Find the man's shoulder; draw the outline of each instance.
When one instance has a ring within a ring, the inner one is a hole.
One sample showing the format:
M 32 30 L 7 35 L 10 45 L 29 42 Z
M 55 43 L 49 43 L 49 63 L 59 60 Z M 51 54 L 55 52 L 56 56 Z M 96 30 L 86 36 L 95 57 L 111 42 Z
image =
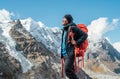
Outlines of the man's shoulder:
M 79 28 L 75 25 L 70 27 L 72 29 L 70 30 L 75 30 Z

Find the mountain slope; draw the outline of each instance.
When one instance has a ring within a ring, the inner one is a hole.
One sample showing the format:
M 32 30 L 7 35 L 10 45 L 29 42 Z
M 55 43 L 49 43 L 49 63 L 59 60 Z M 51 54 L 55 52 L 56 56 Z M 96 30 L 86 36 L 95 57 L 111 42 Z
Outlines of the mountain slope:
M 58 52 L 59 53 L 61 52 L 57 50 L 60 49 L 61 34 L 61 30 L 58 28 L 57 27 L 53 28 L 49 28 L 45 26 L 42 22 L 36 22 L 30 18 L 27 19 L 23 20 L 21 20 L 21 22 L 22 24 L 27 31 L 30 32 L 33 37 L 37 39 L 36 40 L 39 42 L 42 42 L 47 48 L 48 49 L 53 52 Z
M 5 45 L 1 42 L 0 43 L 0 79 L 14 79 L 12 78 L 16 79 L 16 76 L 22 72 L 22 68 L 21 67 L 20 62 L 10 55 L 9 56 L 8 50 L 7 50 Z
M 100 41 L 94 42 L 90 40 L 89 41 L 89 48 L 86 53 L 85 57 L 86 59 L 85 67 L 86 73 L 87 71 L 90 76 L 91 74 L 93 78 L 94 77 L 98 79 L 99 79 L 101 74 L 101 76 L 103 75 L 104 77 L 101 79 L 107 79 L 105 78 L 109 79 L 113 79 L 111 78 L 108 77 L 110 76 L 104 76 L 106 75 L 104 74 L 111 75 L 116 78 L 114 78 L 115 79 L 119 78 L 120 74 L 119 68 L 120 70 L 120 64 L 119 66 L 120 62 L 120 54 L 109 42 L 106 38 L 101 38 L 103 39 L 98 40 Z M 90 71 L 92 72 L 89 72 Z M 95 75 L 96 74 L 98 75 Z
M 46 78 L 53 79 L 60 79 L 61 75 L 60 77 L 60 63 L 59 58 L 55 55 L 57 54 L 53 53 L 46 48 L 41 42 L 36 42 L 38 41 L 34 38 L 33 38 L 31 34 L 25 30 L 25 28 L 21 25 L 20 21 L 16 21 L 18 22 L 11 28 L 10 33 L 10 34 L 13 39 L 17 44 L 16 45 L 16 50 L 19 51 L 23 51 L 23 54 L 34 66 L 31 68 L 34 69 L 29 72 L 34 74 L 32 76 L 36 77 L 35 79 L 38 77 L 41 77 L 43 79 L 48 79 Z M 39 76 L 40 75 L 42 76 Z

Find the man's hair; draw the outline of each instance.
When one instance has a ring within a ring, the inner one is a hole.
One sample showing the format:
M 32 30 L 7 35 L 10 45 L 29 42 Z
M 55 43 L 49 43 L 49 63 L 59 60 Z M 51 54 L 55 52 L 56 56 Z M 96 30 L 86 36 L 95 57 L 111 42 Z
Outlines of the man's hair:
M 73 21 L 73 17 L 69 14 L 67 14 L 63 17 L 67 19 L 68 23 L 74 22 Z

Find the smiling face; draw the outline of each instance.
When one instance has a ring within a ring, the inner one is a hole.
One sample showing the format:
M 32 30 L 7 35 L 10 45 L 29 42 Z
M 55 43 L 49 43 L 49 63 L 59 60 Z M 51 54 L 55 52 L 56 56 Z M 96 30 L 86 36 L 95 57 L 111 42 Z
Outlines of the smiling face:
M 64 26 L 68 24 L 68 20 L 65 18 L 63 18 L 62 23 L 63 27 Z

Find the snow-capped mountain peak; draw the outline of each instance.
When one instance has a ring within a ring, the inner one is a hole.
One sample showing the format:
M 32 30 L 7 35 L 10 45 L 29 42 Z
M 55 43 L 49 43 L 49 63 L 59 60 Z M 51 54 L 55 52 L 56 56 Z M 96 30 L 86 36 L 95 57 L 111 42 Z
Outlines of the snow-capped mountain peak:
M 21 22 L 25 29 L 31 33 L 34 38 L 36 38 L 37 41 L 41 42 L 50 50 L 54 52 L 59 52 L 60 53 L 58 49 L 60 49 L 61 34 L 61 31 L 58 27 L 50 28 L 45 25 L 41 22 L 40 21 L 38 22 L 35 21 L 31 18 L 27 18 L 29 19 L 21 20 Z
M 25 26 L 26 30 L 30 31 L 33 30 L 38 26 L 39 26 L 37 22 L 36 22 L 31 18 L 29 16 L 29 18 L 22 20 L 21 21 L 22 25 Z

